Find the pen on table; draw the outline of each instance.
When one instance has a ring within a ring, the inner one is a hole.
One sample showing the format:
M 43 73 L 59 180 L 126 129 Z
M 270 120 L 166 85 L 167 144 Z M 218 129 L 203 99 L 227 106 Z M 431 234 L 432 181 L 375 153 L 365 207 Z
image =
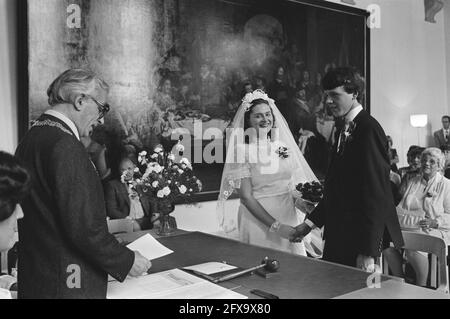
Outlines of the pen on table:
M 275 295 L 269 293 L 258 289 L 254 289 L 250 291 L 251 293 L 266 299 L 279 299 L 279 297 Z

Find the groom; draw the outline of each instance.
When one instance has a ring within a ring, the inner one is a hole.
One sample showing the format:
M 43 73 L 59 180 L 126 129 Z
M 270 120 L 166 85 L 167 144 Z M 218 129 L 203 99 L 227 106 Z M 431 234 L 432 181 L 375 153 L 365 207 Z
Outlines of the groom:
M 328 261 L 359 268 L 368 271 L 373 271 L 375 258 L 380 256 L 384 244 L 392 240 L 397 248 L 404 246 L 390 185 L 389 175 L 390 167 L 387 150 L 387 138 L 380 124 L 366 112 L 358 101 L 363 90 L 363 83 L 350 68 L 338 68 L 329 71 L 324 78 L 322 84 L 326 94 L 326 102 L 336 120 L 337 126 L 337 135 L 330 164 L 325 182 L 324 197 L 304 222 L 296 227 L 296 233 L 291 237 L 291 241 L 301 241 L 313 228 L 324 226 L 324 236 L 325 242 L 323 259 Z

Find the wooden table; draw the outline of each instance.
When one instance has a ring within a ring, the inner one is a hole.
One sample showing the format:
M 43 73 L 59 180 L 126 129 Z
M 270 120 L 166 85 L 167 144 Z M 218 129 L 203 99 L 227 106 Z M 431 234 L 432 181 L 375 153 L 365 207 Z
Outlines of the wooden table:
M 448 298 L 448 296 L 432 290 L 404 284 L 401 279 L 382 275 L 380 276 L 381 288 L 367 289 L 367 281 L 369 274 L 358 269 L 266 248 L 249 245 L 236 241 L 198 232 L 189 233 L 179 230 L 173 236 L 165 237 L 155 237 L 164 245 L 175 252 L 174 253 L 152 261 L 153 265 L 149 273 L 155 273 L 175 268 L 179 268 L 212 261 L 226 262 L 239 267 L 246 268 L 258 265 L 265 256 L 276 259 L 280 262 L 280 270 L 270 278 L 264 278 L 255 274 L 243 276 L 220 284 L 225 287 L 232 289 L 251 298 L 261 298 L 250 293 L 251 289 L 259 289 L 275 295 L 282 299 L 366 298 Z M 148 232 L 126 234 L 119 236 L 126 242 L 130 242 Z

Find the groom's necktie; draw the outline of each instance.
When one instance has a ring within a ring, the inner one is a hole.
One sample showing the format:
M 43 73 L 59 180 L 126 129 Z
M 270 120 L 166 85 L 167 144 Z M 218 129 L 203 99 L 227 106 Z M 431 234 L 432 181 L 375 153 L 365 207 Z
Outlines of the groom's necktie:
M 335 140 L 337 145 L 336 148 L 337 153 L 340 153 L 341 148 L 345 133 L 345 121 L 344 117 L 343 117 L 335 120 L 336 131 Z

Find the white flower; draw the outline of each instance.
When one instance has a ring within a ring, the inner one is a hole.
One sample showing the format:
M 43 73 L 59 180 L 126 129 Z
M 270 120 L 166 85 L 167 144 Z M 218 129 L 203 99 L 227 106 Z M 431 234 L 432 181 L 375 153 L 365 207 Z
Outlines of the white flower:
M 154 167 L 154 171 L 159 174 L 163 169 L 159 164 L 156 164 Z
M 158 154 L 154 153 L 151 157 L 153 159 L 154 159 L 158 158 Z
M 185 148 L 182 144 L 178 143 L 176 146 L 176 151 L 179 152 L 184 152 Z
M 180 163 L 185 163 L 183 164 L 189 165 L 190 164 L 189 160 L 185 157 L 183 157 L 180 161 Z
M 142 163 L 143 158 L 141 158 L 143 157 L 139 155 L 138 158 L 138 162 L 141 163 Z
M 224 194 L 227 198 L 229 196 L 229 192 L 228 191 L 224 191 Z
M 229 183 L 230 186 L 234 187 L 235 184 L 233 180 L 230 180 Z
M 171 184 L 173 182 L 170 180 L 168 180 L 168 184 Z
M 156 188 L 157 186 L 158 188 L 159 182 L 157 181 L 155 181 L 152 183 L 152 187 Z
M 164 192 L 161 190 L 157 192 L 157 197 L 159 198 L 163 198 L 164 196 Z
M 155 153 L 159 153 L 163 152 L 163 149 L 160 147 L 156 147 L 154 150 Z
M 167 187 L 164 187 L 162 191 L 164 195 L 168 196 L 171 192 L 170 188 L 166 186 Z
M 138 173 L 139 172 L 139 168 L 136 167 L 134 170 L 134 172 Z
M 147 152 L 145 151 L 143 151 L 139 153 L 140 154 L 138 155 L 143 157 L 147 155 Z
M 181 169 L 178 169 L 179 174 L 183 174 L 185 172 Z
M 182 169 L 186 169 L 187 168 L 186 164 L 182 164 L 181 167 Z
M 179 187 L 179 189 L 181 194 L 185 194 L 187 190 L 186 186 L 182 185 Z
M 172 161 L 176 160 L 175 159 L 175 155 L 171 153 L 171 154 L 168 155 L 168 159 Z
M 136 181 L 139 185 L 141 183 L 141 179 L 136 179 Z

